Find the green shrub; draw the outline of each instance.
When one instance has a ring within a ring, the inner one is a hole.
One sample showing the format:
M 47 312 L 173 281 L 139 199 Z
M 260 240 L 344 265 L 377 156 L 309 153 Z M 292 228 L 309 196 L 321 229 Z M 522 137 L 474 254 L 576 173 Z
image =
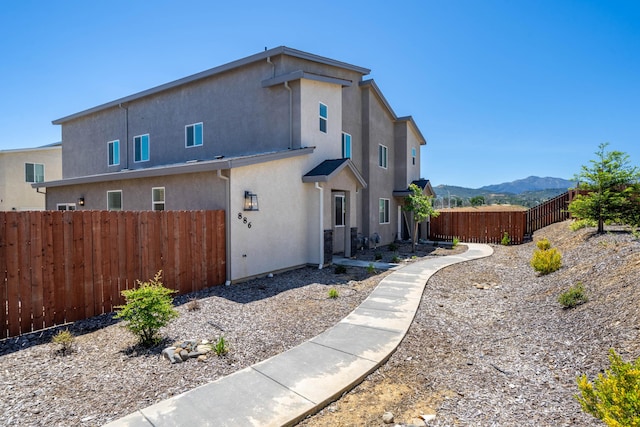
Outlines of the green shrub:
M 399 263 L 401 262 L 401 258 L 397 255 L 394 255 L 391 260 L 392 263 Z
M 542 251 L 547 250 L 551 248 L 551 244 L 547 238 L 543 238 L 536 243 L 538 249 Z
M 336 265 L 334 269 L 334 273 L 337 274 L 344 274 L 348 271 L 347 270 L 346 266 L 342 265 Z
M 52 337 L 52 343 L 59 346 L 58 351 L 63 355 L 70 354 L 73 350 L 73 345 L 75 338 L 71 332 L 67 329 L 63 331 L 60 331 Z
M 504 232 L 501 240 L 501 244 L 505 246 L 509 245 L 511 243 L 511 239 L 508 233 L 506 232 Z
M 137 335 L 142 345 L 146 346 L 150 346 L 157 343 L 159 339 L 156 335 L 159 329 L 165 326 L 174 318 L 178 316 L 178 312 L 173 308 L 171 294 L 176 292 L 163 286 L 160 280 L 162 272 L 160 271 L 148 282 L 137 281 L 139 287 L 136 289 L 124 290 L 121 294 L 125 297 L 126 305 L 115 307 L 119 310 L 114 318 L 121 318 L 127 322 L 125 326 L 128 330 Z
M 377 261 L 378 260 L 382 260 L 382 254 L 378 253 L 375 253 L 374 255 L 374 259 Z
M 562 257 L 560 252 L 555 248 L 549 248 L 551 249 L 541 250 L 539 249 L 534 251 L 533 257 L 530 262 L 535 271 L 544 275 L 551 273 L 558 270 L 561 266 L 561 261 Z
M 376 272 L 375 267 L 373 263 L 369 263 L 368 267 L 367 268 L 367 272 L 370 274 L 375 274 Z
M 388 245 L 388 250 L 392 252 L 394 252 L 398 250 L 398 245 L 395 243 L 393 242 Z
M 584 303 L 588 301 L 588 300 L 583 284 L 579 282 L 575 285 L 569 288 L 569 290 L 561 294 L 558 298 L 558 302 L 565 308 L 572 308 L 576 306 Z
M 452 244 L 453 248 L 457 247 L 460 242 L 459 238 L 458 237 L 454 237 L 452 241 Z
M 587 227 L 597 227 L 597 223 L 595 220 L 591 219 L 580 219 L 573 221 L 569 226 L 572 231 L 576 231 Z
M 614 427 L 633 426 L 640 427 L 640 357 L 633 363 L 623 362 L 621 358 L 612 348 L 609 353 L 610 369 L 605 370 L 605 375 L 600 373 L 592 383 L 584 374 L 576 379 L 580 394 L 575 396 L 581 406 L 582 410 L 605 422 L 609 426 Z
M 216 342 L 213 348 L 214 353 L 218 356 L 222 356 L 226 354 L 229 350 L 228 349 L 228 344 L 226 340 L 225 340 L 223 336 L 220 336 L 220 337 Z
M 328 292 L 328 297 L 332 299 L 334 299 L 338 298 L 339 294 L 337 289 L 333 288 L 330 288 Z

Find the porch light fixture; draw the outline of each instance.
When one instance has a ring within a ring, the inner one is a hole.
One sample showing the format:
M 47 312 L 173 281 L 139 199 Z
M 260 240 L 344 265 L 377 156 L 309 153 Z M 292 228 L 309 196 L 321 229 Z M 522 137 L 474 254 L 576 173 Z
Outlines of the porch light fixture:
M 83 206 L 85 205 L 85 201 L 84 197 L 80 197 L 78 200 L 78 204 L 79 206 Z
M 258 205 L 258 198 L 257 194 L 254 194 L 249 191 L 245 191 L 244 198 L 244 211 L 257 211 L 259 210 Z

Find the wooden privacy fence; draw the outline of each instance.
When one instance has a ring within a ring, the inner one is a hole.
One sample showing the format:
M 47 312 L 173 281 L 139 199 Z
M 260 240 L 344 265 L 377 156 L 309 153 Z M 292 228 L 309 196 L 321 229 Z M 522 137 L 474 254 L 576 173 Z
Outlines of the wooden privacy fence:
M 434 240 L 451 240 L 455 237 L 464 242 L 477 243 L 500 243 L 505 232 L 510 236 L 511 243 L 519 244 L 523 241 L 526 224 L 526 211 L 483 212 L 459 211 L 441 211 L 439 216 L 431 219 L 429 237 Z
M 122 290 L 134 288 L 137 280 L 146 280 L 153 277 L 157 271 L 162 270 L 162 280 L 165 286 L 184 294 L 222 283 L 226 280 L 225 226 L 224 211 L 141 211 L 137 212 L 89 211 L 44 211 L 40 212 L 0 212 L 0 339 L 78 320 L 113 311 L 115 306 L 123 304 Z
M 431 219 L 429 238 L 435 240 L 451 240 L 456 237 L 463 241 L 474 243 L 500 243 L 505 232 L 509 235 L 512 244 L 521 244 L 532 236 L 533 232 L 547 226 L 570 218 L 570 214 L 567 209 L 569 204 L 577 194 L 587 194 L 587 191 L 571 190 L 560 195 L 526 211 L 508 211 L 498 212 L 476 211 L 472 212 L 466 211 L 441 211 L 439 216 Z

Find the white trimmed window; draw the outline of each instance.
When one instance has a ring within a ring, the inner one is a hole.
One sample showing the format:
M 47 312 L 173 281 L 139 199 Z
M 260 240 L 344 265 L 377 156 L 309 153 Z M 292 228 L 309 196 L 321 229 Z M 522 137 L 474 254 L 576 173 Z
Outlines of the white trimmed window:
M 190 147 L 203 146 L 203 123 L 197 123 L 185 126 L 185 147 L 189 148 Z
M 350 134 L 342 132 L 342 157 L 345 158 L 351 158 L 351 144 L 352 138 Z
M 328 106 L 322 103 L 319 103 L 319 130 L 324 133 L 327 133 L 328 111 Z
M 107 191 L 107 210 L 114 211 L 122 211 L 122 190 L 116 190 L 114 191 Z
M 152 210 L 157 211 L 161 211 L 165 210 L 165 187 L 153 187 L 152 190 Z
M 109 141 L 108 144 L 108 166 L 112 166 L 119 165 L 120 161 L 119 140 L 115 140 L 113 141 Z
M 25 163 L 25 182 L 31 183 L 35 183 L 44 182 L 44 164 L 32 163 Z
M 337 227 L 345 227 L 345 216 L 346 212 L 345 205 L 345 195 L 335 195 L 335 202 L 334 225 Z
M 380 144 L 379 147 L 378 153 L 379 157 L 379 166 L 385 169 L 387 169 L 388 165 L 388 148 L 385 146 Z
M 379 223 L 382 224 L 386 224 L 390 222 L 389 211 L 390 213 L 390 199 L 379 198 Z
M 416 149 L 417 148 L 413 147 L 411 152 L 412 154 L 412 164 L 415 165 L 416 163 Z
M 59 211 L 75 211 L 76 209 L 76 204 L 74 203 L 59 203 L 56 205 L 56 209 Z
M 149 134 L 137 136 L 134 137 L 134 161 L 139 162 L 148 161 L 150 157 Z

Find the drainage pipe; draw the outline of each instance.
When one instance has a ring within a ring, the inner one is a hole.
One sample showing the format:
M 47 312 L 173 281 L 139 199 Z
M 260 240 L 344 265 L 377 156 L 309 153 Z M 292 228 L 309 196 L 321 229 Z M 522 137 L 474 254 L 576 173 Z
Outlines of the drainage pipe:
M 217 170 L 217 177 L 225 181 L 226 202 L 225 217 L 225 240 L 226 262 L 226 279 L 225 286 L 231 285 L 231 265 L 230 242 L 230 213 L 231 215 L 230 206 L 230 178 L 223 175 L 221 170 Z
M 324 263 L 324 240 L 323 217 L 323 187 L 320 186 L 318 182 L 315 183 L 315 188 L 319 190 L 319 197 L 320 195 L 319 202 L 320 207 L 319 210 L 319 264 L 318 268 L 322 270 Z
M 123 107 L 122 103 L 118 104 L 119 108 L 126 110 L 125 111 L 125 149 L 124 151 L 126 159 L 125 162 L 125 169 L 129 170 L 129 142 L 128 121 L 128 107 Z

